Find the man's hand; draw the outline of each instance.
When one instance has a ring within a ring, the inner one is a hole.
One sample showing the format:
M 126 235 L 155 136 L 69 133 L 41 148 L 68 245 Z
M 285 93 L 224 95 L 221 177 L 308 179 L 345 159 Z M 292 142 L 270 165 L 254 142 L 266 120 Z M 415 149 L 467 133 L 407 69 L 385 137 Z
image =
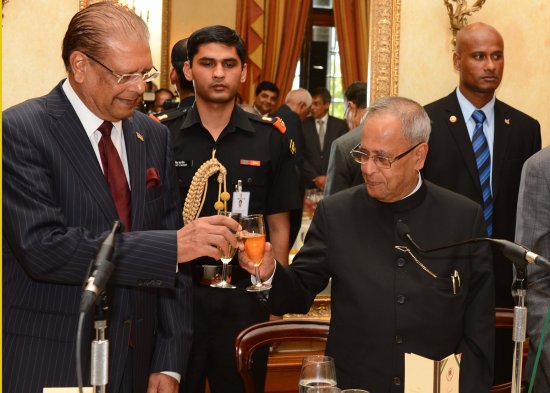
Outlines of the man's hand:
M 259 268 L 262 281 L 269 279 L 272 276 L 275 269 L 275 260 L 272 254 L 272 244 L 266 241 L 264 254 L 263 261 Z M 254 262 L 250 259 L 249 259 L 244 250 L 244 245 L 241 241 L 239 244 L 239 263 L 241 267 L 252 275 L 255 275 Z
M 317 177 L 313 179 L 313 181 L 316 187 L 322 191 L 324 190 L 326 183 L 326 176 L 324 175 L 320 175 L 322 176 L 317 176 Z
M 151 373 L 149 379 L 148 384 L 147 393 L 178 393 L 179 389 L 179 385 L 178 381 L 174 378 L 166 374 L 160 373 Z
M 242 229 L 238 222 L 228 217 L 216 215 L 215 216 L 203 217 L 197 219 L 177 231 L 177 258 L 178 263 L 187 262 L 202 256 L 207 256 L 216 259 L 220 259 L 221 255 L 220 248 L 227 252 L 228 243 L 237 248 L 237 241 L 235 233 Z

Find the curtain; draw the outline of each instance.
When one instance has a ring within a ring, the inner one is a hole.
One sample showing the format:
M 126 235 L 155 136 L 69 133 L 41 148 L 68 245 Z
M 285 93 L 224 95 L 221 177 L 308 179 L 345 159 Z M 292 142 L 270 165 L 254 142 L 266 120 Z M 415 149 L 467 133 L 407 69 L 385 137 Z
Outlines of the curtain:
M 240 93 L 244 102 L 249 102 L 255 95 L 255 89 L 258 83 L 266 79 L 274 83 L 280 88 L 279 103 L 283 100 L 285 95 L 291 88 L 298 60 L 302 46 L 305 28 L 312 0 L 237 0 L 237 29 L 245 42 L 248 54 L 248 73 L 247 80 L 241 87 Z
M 368 82 L 368 17 L 367 13 L 368 7 L 368 0 L 334 0 L 334 21 L 339 45 L 339 49 L 344 89 L 352 83 L 356 81 Z

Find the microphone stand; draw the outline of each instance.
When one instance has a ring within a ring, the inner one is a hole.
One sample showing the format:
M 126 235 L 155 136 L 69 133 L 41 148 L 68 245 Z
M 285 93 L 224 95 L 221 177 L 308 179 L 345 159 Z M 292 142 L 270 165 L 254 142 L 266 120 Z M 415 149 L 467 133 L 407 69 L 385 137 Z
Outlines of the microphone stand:
M 109 342 L 106 338 L 107 318 L 108 305 L 107 304 L 107 296 L 103 290 L 96 301 L 96 319 L 94 323 L 94 326 L 96 330 L 96 337 L 91 344 L 91 361 L 90 380 L 94 393 L 106 393 L 106 390 L 108 382 L 108 368 Z
M 517 304 L 514 308 L 513 328 L 512 337 L 514 344 L 513 364 L 512 373 L 512 393 L 521 393 L 521 385 L 523 361 L 523 344 L 526 338 L 527 313 L 527 309 L 525 306 L 525 299 L 527 287 L 527 277 L 526 266 L 516 266 L 516 277 L 513 286 L 514 293 L 517 295 Z

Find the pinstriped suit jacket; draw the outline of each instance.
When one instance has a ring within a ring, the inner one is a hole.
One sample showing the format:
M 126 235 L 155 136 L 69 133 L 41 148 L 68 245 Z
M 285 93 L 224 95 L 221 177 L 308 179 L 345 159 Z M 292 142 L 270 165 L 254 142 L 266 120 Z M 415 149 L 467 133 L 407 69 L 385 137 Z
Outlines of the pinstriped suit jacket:
M 64 94 L 60 83 L 48 95 L 27 101 L 3 112 L 3 386 L 5 392 L 39 392 L 45 386 L 76 386 L 74 353 L 79 301 L 88 266 L 117 215 L 111 195 L 89 140 L 75 112 Z M 176 281 L 176 230 L 181 224 L 177 210 L 168 129 L 139 113 L 122 122 L 130 174 L 133 231 L 119 234 L 113 262 L 117 265 L 107 291 L 109 306 L 107 335 L 110 342 L 109 391 L 118 392 L 128 348 L 130 321 L 134 324 L 133 332 L 135 345 L 133 352 L 134 392 L 145 392 L 149 373 L 153 371 L 174 371 L 183 374 L 191 340 L 190 278 L 182 273 Z M 93 315 L 88 315 L 84 328 L 83 355 L 85 383 L 89 381 L 89 351 L 93 330 Z M 146 189 L 146 168 L 156 168 L 160 176 L 160 186 Z

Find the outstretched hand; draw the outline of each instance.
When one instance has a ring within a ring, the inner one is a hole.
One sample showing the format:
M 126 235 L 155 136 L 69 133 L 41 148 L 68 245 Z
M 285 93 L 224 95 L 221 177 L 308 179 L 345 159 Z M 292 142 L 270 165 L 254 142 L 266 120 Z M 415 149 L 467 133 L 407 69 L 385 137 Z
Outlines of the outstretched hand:
M 237 248 L 237 241 L 235 233 L 241 231 L 241 227 L 238 222 L 228 217 L 220 215 L 201 217 L 186 225 L 177 232 L 177 259 L 178 263 L 187 262 L 203 256 L 211 257 L 215 259 L 220 259 L 221 255 L 221 248 L 225 253 L 230 245 Z
M 259 268 L 262 281 L 269 279 L 272 276 L 275 269 L 275 260 L 272 253 L 272 246 L 270 242 L 265 242 L 265 248 L 262 263 Z M 239 242 L 239 263 L 241 267 L 252 275 L 255 275 L 254 263 L 247 255 L 245 251 L 244 244 L 241 242 Z

